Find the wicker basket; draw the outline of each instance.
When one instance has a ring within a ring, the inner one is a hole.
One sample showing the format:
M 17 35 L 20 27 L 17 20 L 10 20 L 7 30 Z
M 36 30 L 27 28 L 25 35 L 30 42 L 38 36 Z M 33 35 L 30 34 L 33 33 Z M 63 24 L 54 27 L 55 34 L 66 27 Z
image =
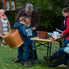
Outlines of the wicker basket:
M 48 32 L 41 31 L 37 31 L 37 35 L 39 38 L 46 39 Z
M 7 33 L 2 37 L 6 43 L 11 47 L 9 48 L 13 48 L 11 49 L 19 47 L 24 43 L 17 29 L 14 30 L 10 31 Z

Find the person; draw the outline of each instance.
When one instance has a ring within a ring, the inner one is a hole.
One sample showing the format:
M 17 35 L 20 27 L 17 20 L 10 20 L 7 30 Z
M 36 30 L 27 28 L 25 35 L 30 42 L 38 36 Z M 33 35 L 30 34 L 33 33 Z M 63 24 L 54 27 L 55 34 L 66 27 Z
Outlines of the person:
M 14 29 L 18 29 L 19 32 L 23 41 L 24 41 L 24 45 L 23 43 L 18 49 L 18 56 L 19 54 L 18 59 L 19 61 L 25 65 L 23 66 L 28 66 L 29 65 L 28 62 L 28 50 L 27 39 L 27 35 L 28 31 L 26 31 L 24 25 L 26 22 L 26 18 L 22 16 L 19 18 L 19 22 L 20 23 L 16 22 L 13 27 Z M 23 56 L 23 52 L 25 52 L 24 58 Z M 16 62 L 16 61 L 15 60 L 15 62 Z
M 4 9 L 0 9 L 0 37 L 1 35 L 0 40 L 0 44 L 3 45 L 3 41 L 1 37 L 5 34 L 11 30 L 10 25 L 10 23 L 6 15 L 5 14 L 5 10 Z
M 27 44 L 28 42 L 29 54 L 28 59 L 31 60 L 33 59 L 33 43 L 35 43 L 31 40 L 29 39 L 35 37 L 34 31 L 32 30 L 33 28 L 31 25 L 31 19 L 30 18 L 26 18 L 27 23 L 26 24 L 26 30 L 28 30 L 28 34 L 27 35 L 28 39 Z
M 33 30 L 35 34 L 36 37 L 37 35 L 37 33 L 36 32 L 40 23 L 40 20 L 38 12 L 35 10 L 34 9 L 32 4 L 28 3 L 25 8 L 25 9 L 20 10 L 17 15 L 15 21 L 15 22 L 19 22 L 19 18 L 22 16 L 26 17 L 27 19 L 27 17 L 31 19 L 31 25 L 34 29 Z M 36 50 L 33 52 L 35 53 L 35 57 L 34 57 L 36 62 L 39 62 L 39 59 L 38 61 Z M 17 59 L 17 61 L 18 61 L 18 60 Z
M 31 67 L 33 56 L 33 41 L 29 39 L 35 37 L 34 31 L 32 30 L 32 26 L 30 26 L 31 24 L 31 19 L 30 18 L 26 18 L 26 24 L 24 25 L 26 29 L 27 31 L 28 29 L 27 38 L 28 50 L 29 54 L 28 52 L 28 62 L 30 67 Z M 21 65 L 23 65 L 22 63 Z
M 63 15 L 64 19 L 62 22 L 61 26 L 61 30 L 64 31 L 66 28 L 66 24 L 67 16 L 65 15 Z M 64 36 L 64 42 L 66 39 L 67 35 Z M 67 11 L 68 8 L 67 7 L 62 10 L 65 10 Z
M 51 61 L 61 56 L 63 57 L 59 60 L 49 65 L 52 67 L 55 67 L 61 64 L 66 64 L 66 63 L 69 58 L 69 47 L 67 47 L 67 45 L 69 42 L 69 34 L 68 36 L 69 30 L 69 8 L 65 9 L 65 7 L 62 11 L 63 16 L 66 16 L 67 17 L 66 22 L 66 28 L 63 32 L 62 35 L 66 36 L 65 35 L 67 36 L 65 41 L 63 47 L 58 50 L 54 55 L 50 56 L 50 59 Z M 44 56 L 45 61 L 46 60 L 49 60 L 49 57 Z

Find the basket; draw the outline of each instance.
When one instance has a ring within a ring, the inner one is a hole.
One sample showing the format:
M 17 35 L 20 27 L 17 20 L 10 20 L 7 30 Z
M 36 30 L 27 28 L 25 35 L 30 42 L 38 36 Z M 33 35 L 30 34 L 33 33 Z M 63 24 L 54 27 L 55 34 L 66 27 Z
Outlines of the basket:
M 37 31 L 37 35 L 39 38 L 46 39 L 48 32 L 41 31 Z
M 24 43 L 17 29 L 10 31 L 7 33 L 2 37 L 7 44 L 9 45 L 11 49 L 19 47 Z

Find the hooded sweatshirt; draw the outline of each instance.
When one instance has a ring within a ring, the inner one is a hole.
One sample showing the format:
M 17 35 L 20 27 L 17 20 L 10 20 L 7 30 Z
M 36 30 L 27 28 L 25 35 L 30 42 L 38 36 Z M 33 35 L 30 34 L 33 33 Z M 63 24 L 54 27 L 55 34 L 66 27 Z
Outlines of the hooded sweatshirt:
M 25 29 L 28 30 L 27 37 L 28 41 L 27 41 L 29 46 L 30 45 L 33 43 L 33 42 L 34 41 L 29 39 L 35 37 L 34 31 L 32 30 L 32 26 L 30 26 L 27 28 Z
M 18 30 L 23 41 L 27 41 L 27 33 L 23 24 L 18 22 L 16 23 L 15 23 L 13 27 L 14 29 L 18 29 Z

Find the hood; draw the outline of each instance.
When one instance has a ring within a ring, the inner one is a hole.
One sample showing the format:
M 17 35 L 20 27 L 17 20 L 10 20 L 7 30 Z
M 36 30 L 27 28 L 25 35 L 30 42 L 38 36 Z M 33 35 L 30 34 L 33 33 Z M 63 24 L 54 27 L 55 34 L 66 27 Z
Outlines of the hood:
M 16 29 L 20 28 L 23 24 L 18 22 L 14 24 L 13 28 Z

